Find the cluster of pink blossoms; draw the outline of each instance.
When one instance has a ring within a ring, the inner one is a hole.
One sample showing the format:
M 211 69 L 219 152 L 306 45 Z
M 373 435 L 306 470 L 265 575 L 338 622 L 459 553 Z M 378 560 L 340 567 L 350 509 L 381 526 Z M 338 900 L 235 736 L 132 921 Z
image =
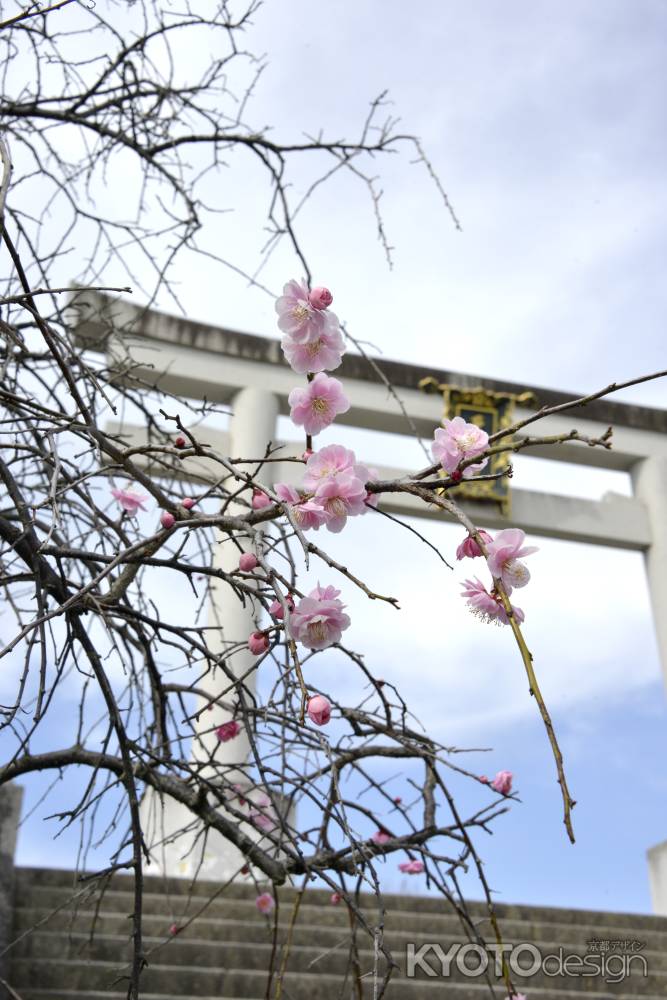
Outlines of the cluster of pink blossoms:
M 286 358 L 293 370 L 301 374 L 334 370 L 340 365 L 345 348 L 337 316 L 328 310 L 334 298 L 328 289 L 320 286 L 309 291 L 305 281 L 290 280 L 284 287 L 283 294 L 276 300 L 275 307 L 278 317 L 278 325 L 283 333 L 282 348 Z
M 495 540 L 488 532 L 481 530 L 478 534 L 486 549 L 487 565 L 493 577 L 501 583 L 509 597 L 513 589 L 525 586 L 530 581 L 530 572 L 521 559 L 538 551 L 537 546 L 524 546 L 525 534 L 521 529 L 504 529 L 497 534 Z M 478 578 L 464 580 L 464 589 L 462 593 L 474 614 L 486 621 L 508 624 L 509 619 L 495 586 L 490 592 Z M 469 537 L 457 547 L 457 558 L 476 558 L 483 554 L 473 537 Z M 526 617 L 521 608 L 512 605 L 513 616 L 520 625 Z
M 377 506 L 377 495 L 369 493 L 366 488 L 366 483 L 377 478 L 377 471 L 356 462 L 355 452 L 333 443 L 308 457 L 303 480 L 300 489 L 281 483 L 274 485 L 275 494 L 284 502 L 290 505 L 291 512 L 296 522 L 302 530 L 317 529 L 324 525 L 331 532 L 338 533 L 343 529 L 349 516 L 366 514 L 368 507 Z

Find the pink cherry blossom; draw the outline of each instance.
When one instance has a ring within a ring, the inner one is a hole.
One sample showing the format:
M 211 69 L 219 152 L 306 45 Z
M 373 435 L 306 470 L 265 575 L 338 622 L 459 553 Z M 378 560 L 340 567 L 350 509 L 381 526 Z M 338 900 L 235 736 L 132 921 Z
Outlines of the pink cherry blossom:
M 239 569 L 243 572 L 250 572 L 258 566 L 259 564 L 258 560 L 254 554 L 248 552 L 241 555 L 239 559 Z
M 271 913 L 275 906 L 275 902 L 273 897 L 270 893 L 266 892 L 258 896 L 255 901 L 255 904 L 258 910 L 263 914 L 267 915 Z
M 278 315 L 278 327 L 294 341 L 305 343 L 316 340 L 327 326 L 329 315 L 322 310 L 314 308 L 309 299 L 309 292 L 306 283 L 293 280 L 284 285 L 283 295 L 278 298 L 275 304 L 275 308 Z
M 340 592 L 331 586 L 324 588 L 318 586 L 306 597 L 301 600 L 290 617 L 290 636 L 308 648 L 315 650 L 321 650 L 340 641 L 342 632 L 350 626 L 350 619 L 343 611 L 344 605 L 337 598 Z
M 393 838 L 391 836 L 386 830 L 380 829 L 373 834 L 371 838 L 372 842 L 380 846 L 385 844 Z
M 336 477 L 342 473 L 354 472 L 356 461 L 355 453 L 340 445 L 334 444 L 323 447 L 308 459 L 304 473 L 303 486 L 305 490 L 314 493 L 322 481 Z
M 278 600 L 274 600 L 269 607 L 269 613 L 274 617 L 278 619 L 283 619 L 284 615 L 283 607 Z M 285 599 L 285 603 L 289 609 L 290 613 L 294 610 L 295 604 L 292 596 L 288 594 Z
M 485 431 L 473 424 L 467 423 L 460 417 L 456 417 L 451 420 L 445 420 L 443 428 L 436 429 L 434 442 L 431 448 L 434 459 L 441 464 L 444 470 L 449 473 L 453 473 L 462 460 L 480 455 L 488 447 L 488 435 Z M 485 465 L 487 460 L 463 470 L 463 477 L 468 478 Z
M 324 726 L 330 721 L 331 715 L 331 704 L 325 696 L 321 695 L 315 695 L 309 699 L 307 707 L 307 713 L 311 721 L 318 726 Z
M 294 488 L 286 484 L 275 484 L 274 489 L 277 496 L 284 502 L 290 505 L 292 515 L 299 527 L 303 530 L 313 529 L 317 530 L 329 521 L 331 516 L 319 502 L 312 498 L 305 498 Z
M 340 904 L 342 899 L 342 895 L 337 892 L 333 892 L 330 897 L 330 904 L 335 906 Z
M 266 634 L 262 632 L 257 631 L 252 633 L 248 640 L 248 647 L 254 655 L 260 655 L 269 649 L 269 640 Z
M 290 415 L 292 420 L 296 425 L 304 427 L 306 434 L 315 435 L 332 423 L 336 416 L 349 410 L 351 405 L 345 394 L 341 383 L 336 379 L 320 371 L 306 387 L 293 389 L 287 398 L 291 409 Z
M 331 291 L 327 288 L 323 286 L 316 286 L 309 294 L 309 302 L 316 310 L 324 310 L 333 303 L 333 297 Z
M 182 500 L 181 504 L 186 510 L 190 510 L 194 507 L 196 502 L 193 498 L 186 497 Z
M 272 502 L 268 495 L 259 489 L 255 488 L 253 491 L 251 504 L 253 509 L 258 510 L 262 509 L 270 505 Z
M 338 474 L 335 478 L 323 480 L 317 487 L 314 498 L 330 516 L 325 525 L 330 532 L 339 533 L 345 525 L 348 516 L 363 514 L 367 511 L 365 501 L 367 494 L 365 486 L 366 478 L 366 472 L 364 468 L 361 478 L 351 472 Z
M 488 553 L 487 562 L 490 571 L 495 578 L 499 578 L 509 594 L 513 588 L 520 588 L 526 585 L 530 579 L 530 573 L 525 564 L 519 561 L 519 557 L 525 557 L 539 550 L 534 546 L 524 546 L 525 534 L 521 529 L 511 528 L 500 531 L 487 549 Z
M 490 786 L 496 791 L 504 795 L 508 795 L 511 791 L 513 778 L 512 772 L 508 771 L 501 771 L 496 774 L 494 779 L 490 782 Z
M 327 313 L 324 316 L 325 321 L 321 330 L 316 339 L 300 342 L 287 335 L 283 337 L 281 344 L 286 359 L 295 372 L 303 374 L 334 370 L 340 366 L 345 349 L 345 344 L 335 314 Z
M 172 513 L 167 511 L 162 511 L 160 518 L 160 522 L 163 528 L 170 529 L 175 523 L 175 517 Z
M 473 537 L 467 536 L 465 540 L 459 545 L 456 551 L 456 556 L 459 561 L 465 557 L 472 558 L 478 557 L 482 555 L 481 549 Z M 481 538 L 484 544 L 487 545 L 493 541 L 492 536 L 483 529 L 479 529 L 478 534 Z
M 424 864 L 418 860 L 411 860 L 413 861 L 403 862 L 398 865 L 399 870 L 405 874 L 421 874 L 424 870 Z
M 147 495 L 143 495 L 129 488 L 124 489 L 112 488 L 111 491 L 112 496 L 117 500 L 125 512 L 131 515 L 137 514 L 137 509 L 146 510 L 144 503 L 149 499 Z
M 238 736 L 241 730 L 239 723 L 235 720 L 231 720 L 219 726 L 216 730 L 216 736 L 220 742 L 226 742 L 230 741 Z
M 504 624 L 508 624 L 509 620 L 498 594 L 488 592 L 486 588 L 478 578 L 464 581 L 464 589 L 462 593 L 473 613 L 482 620 L 488 622 L 494 621 Z M 525 619 L 525 615 L 521 609 L 512 605 L 514 620 L 520 625 Z

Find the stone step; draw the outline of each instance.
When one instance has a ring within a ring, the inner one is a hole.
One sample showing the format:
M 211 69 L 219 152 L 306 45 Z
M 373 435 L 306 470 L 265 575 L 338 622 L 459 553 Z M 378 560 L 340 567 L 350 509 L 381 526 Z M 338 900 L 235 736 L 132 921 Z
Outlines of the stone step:
M 117 975 L 117 965 L 113 963 L 86 964 L 82 962 L 32 959 L 19 963 L 21 976 L 12 975 L 11 983 L 23 1000 L 70 997 L 79 1000 L 96 1000 L 103 997 L 126 997 L 126 992 L 109 992 L 105 988 Z M 141 978 L 147 993 L 142 993 L 142 1000 L 191 997 L 242 998 L 266 996 L 267 973 L 239 969 L 217 970 L 181 969 L 171 966 L 149 968 Z M 387 1000 L 437 1000 L 444 997 L 453 1000 L 483 1000 L 491 995 L 487 984 L 441 980 L 409 980 L 402 978 L 390 983 L 386 991 Z M 332 1000 L 339 997 L 350 1000 L 357 995 L 350 981 L 339 976 L 301 972 L 286 975 L 284 983 L 284 1000 Z M 644 1000 L 664 1000 L 665 992 L 638 993 L 632 984 L 593 986 L 587 981 L 586 989 L 556 988 L 553 983 L 541 988 L 531 984 L 528 1000 L 635 1000 L 639 995 Z M 364 979 L 364 1000 L 370 1000 L 373 994 L 371 978 Z M 497 999 L 506 996 L 502 984 L 494 988 Z M 59 988 L 59 983 L 66 983 L 66 989 Z
M 567 924 L 578 923 L 596 926 L 657 930 L 667 934 L 667 917 L 657 917 L 652 915 L 532 906 L 521 904 L 496 903 L 497 912 L 502 919 L 526 920 L 530 922 Z M 24 891 L 34 887 L 62 887 L 78 892 L 82 886 L 75 873 L 62 869 L 16 868 L 17 888 Z M 173 896 L 211 897 L 220 889 L 220 883 L 208 881 L 197 881 L 194 886 L 188 879 L 170 879 L 154 876 L 145 878 L 146 893 Z M 421 896 L 389 894 L 382 897 L 388 912 L 403 911 L 440 914 L 451 910 L 450 904 L 439 895 L 426 895 Z M 232 883 L 224 889 L 225 899 L 254 899 L 257 892 L 252 884 Z M 128 875 L 114 875 L 112 883 L 115 892 L 126 892 L 131 898 L 133 879 Z M 328 904 L 330 890 L 310 889 L 306 890 L 315 905 Z M 472 901 L 467 904 L 471 913 L 480 917 L 487 915 L 485 903 Z M 362 894 L 365 909 L 375 909 L 375 897 L 371 894 Z M 286 902 L 297 893 L 295 889 L 284 887 L 279 891 Z M 22 898 L 19 890 L 17 897 Z
M 656 929 L 646 926 L 605 924 L 606 914 L 597 914 L 596 921 L 559 921 L 521 920 L 501 913 L 499 919 L 503 938 L 508 941 L 554 940 L 563 944 L 578 943 L 581 947 L 591 938 L 640 940 L 651 950 L 667 949 L 667 931 L 662 931 L 659 917 Z M 453 911 L 438 913 L 405 910 L 398 912 L 389 910 L 385 919 L 385 928 L 399 927 L 414 934 L 415 939 L 441 942 L 462 938 L 461 923 Z M 34 886 L 17 896 L 24 907 L 48 914 L 60 907 L 57 919 L 69 921 L 72 912 L 82 909 L 89 913 L 96 906 L 97 896 L 83 898 L 63 907 L 69 897 L 55 886 Z M 144 895 L 144 910 L 146 918 L 161 915 L 168 925 L 181 922 L 185 915 L 196 913 L 207 900 L 201 897 L 169 897 L 147 891 Z M 257 911 L 253 895 L 244 898 L 221 896 L 211 902 L 202 915 L 208 920 L 223 920 L 244 922 L 263 921 Z M 336 907 L 330 905 L 328 897 L 314 906 L 309 893 L 300 908 L 298 926 L 305 927 L 314 925 L 345 929 L 349 927 L 346 907 L 342 904 Z M 132 913 L 133 897 L 127 893 L 108 890 L 102 897 L 101 912 L 125 915 Z M 292 911 L 291 902 L 281 902 L 281 920 L 288 923 Z M 378 921 L 377 908 L 367 908 L 364 915 L 373 927 Z M 489 921 L 480 916 L 478 926 L 486 936 L 490 936 Z M 413 906 L 418 898 L 413 896 Z
M 178 985 L 185 991 L 190 984 L 193 969 L 197 969 L 201 989 L 213 991 L 221 985 L 229 968 L 238 967 L 247 972 L 266 976 L 271 962 L 272 947 L 270 943 L 188 941 L 180 939 L 163 940 L 147 938 L 144 943 L 149 966 L 144 975 L 147 985 L 158 984 L 173 989 Z M 35 933 L 18 942 L 12 966 L 12 979 L 20 989 L 23 983 L 19 970 L 25 961 L 78 962 L 88 971 L 85 985 L 91 985 L 99 969 L 115 967 L 119 976 L 125 970 L 122 963 L 130 961 L 131 946 L 126 938 L 106 937 L 90 942 L 86 935 L 67 935 L 52 933 Z M 347 942 L 339 948 L 305 947 L 295 943 L 288 958 L 290 974 L 312 973 L 338 977 L 342 981 L 350 969 L 350 954 Z M 544 989 L 558 985 L 583 994 L 599 988 L 605 981 L 604 975 L 583 975 L 580 967 L 578 976 L 564 976 L 538 970 L 528 977 L 516 970 L 513 975 L 516 985 L 525 989 L 539 987 Z M 436 957 L 426 956 L 426 965 L 417 964 L 413 978 L 399 978 L 404 987 L 412 986 L 414 980 L 468 984 L 471 979 L 481 981 L 483 976 L 469 974 L 454 961 L 444 976 Z M 667 995 L 667 972 L 656 972 L 647 962 L 648 974 L 643 976 L 643 962 L 633 961 L 621 983 L 626 992 L 631 985 L 638 997 L 648 993 Z M 364 949 L 358 952 L 359 966 L 365 974 L 373 969 L 373 951 Z M 406 955 L 398 952 L 392 955 L 401 972 L 405 973 Z M 384 976 L 387 966 L 382 956 L 378 964 L 378 975 Z M 470 964 L 475 973 L 480 966 L 474 955 Z M 28 985 L 44 985 L 41 981 L 30 979 Z M 163 976 L 164 967 L 169 967 L 169 979 Z M 619 962 L 612 972 L 617 974 L 621 967 Z
M 58 929 L 61 933 L 84 933 L 88 936 L 93 929 L 95 936 L 129 936 L 130 921 L 127 915 L 103 910 L 99 915 L 93 910 L 81 910 L 72 915 L 21 907 L 14 914 L 14 938 L 34 928 L 38 931 Z M 229 919 L 225 917 L 209 918 L 207 910 L 180 933 L 179 940 L 195 938 L 205 941 L 227 941 L 266 942 L 270 933 L 265 920 L 255 911 L 247 920 Z M 529 940 L 547 954 L 560 949 L 586 951 L 592 937 L 603 937 L 599 928 L 558 927 L 556 938 L 553 925 L 537 925 L 532 935 L 526 936 L 526 923 L 504 920 L 501 927 L 505 943 L 514 944 Z M 303 916 L 303 909 L 296 927 L 296 939 L 301 946 L 318 945 L 332 948 L 348 937 L 349 926 L 347 920 L 339 925 L 327 925 L 317 922 L 319 914 Z M 446 950 L 452 942 L 466 940 L 457 918 L 452 918 L 451 930 L 438 936 L 433 934 L 431 926 L 427 932 L 418 935 L 411 927 L 395 928 L 389 919 L 384 938 L 391 949 L 405 948 L 409 941 L 418 947 L 427 941 L 437 942 Z M 667 935 L 641 933 L 642 953 L 655 971 L 667 969 Z M 170 938 L 169 928 L 175 920 L 168 914 L 144 916 L 143 925 L 146 937 Z M 279 933 L 282 941 L 289 925 L 289 914 L 282 914 Z M 487 927 L 479 925 L 489 941 L 494 939 Z M 358 937 L 361 943 L 369 936 L 361 929 Z

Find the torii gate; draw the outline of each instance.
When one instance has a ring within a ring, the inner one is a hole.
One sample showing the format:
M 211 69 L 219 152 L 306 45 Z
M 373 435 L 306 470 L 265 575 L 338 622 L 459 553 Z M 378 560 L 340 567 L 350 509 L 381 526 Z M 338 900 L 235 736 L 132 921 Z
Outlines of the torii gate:
M 588 403 L 584 411 L 546 417 L 539 422 L 542 435 L 568 434 L 575 422 L 581 434 L 599 438 L 610 424 L 614 427 L 613 451 L 566 442 L 554 447 L 530 447 L 525 454 L 575 464 L 629 472 L 633 485 L 633 497 L 608 493 L 599 501 L 512 488 L 511 515 L 505 516 L 497 506 L 465 501 L 464 506 L 473 520 L 493 529 L 516 526 L 531 534 L 643 552 L 663 673 L 667 684 L 667 411 L 600 399 Z M 149 310 L 93 292 L 77 293 L 75 332 L 79 342 L 94 350 L 106 350 L 114 357 L 131 357 L 133 374 L 174 394 L 232 406 L 229 433 L 206 428 L 206 439 L 214 450 L 224 455 L 263 456 L 267 442 L 275 439 L 277 415 L 289 413 L 286 397 L 295 384 L 295 375 L 285 362 L 277 340 L 232 331 Z M 437 381 L 471 389 L 478 386 L 501 393 L 520 394 L 531 387 L 378 359 L 379 366 L 401 399 L 415 429 L 428 439 L 443 416 L 441 398 L 420 391 L 419 383 L 425 375 L 433 375 Z M 364 429 L 403 434 L 413 433 L 405 417 L 365 359 L 347 354 L 335 375 L 342 377 L 352 407 L 336 421 Z M 232 765 L 245 761 L 247 746 L 240 738 L 220 747 L 211 730 L 230 717 L 217 707 L 213 718 L 210 713 L 192 754 Z M 209 620 L 237 640 L 254 630 L 253 613 L 224 591 L 213 597 Z M 667 840 L 647 851 L 654 912 L 667 915 Z M 383 509 L 404 516 L 442 518 L 444 513 L 405 493 L 383 495 Z M 224 856 L 204 867 L 209 877 L 226 878 L 243 863 L 240 854 L 225 844 Z M 212 478 L 204 458 L 183 461 L 183 478 L 195 480 Z M 272 482 L 297 482 L 300 470 L 293 462 L 270 466 Z M 574 397 L 555 390 L 532 389 L 542 406 L 564 403 Z M 234 570 L 239 553 L 221 545 L 212 558 L 226 571 Z M 164 852 L 163 864 L 170 873 L 182 874 L 182 849 Z M 189 821 L 180 816 L 160 817 L 160 829 L 167 837 Z M 132 445 L 145 443 L 145 435 L 140 427 L 117 427 Z M 234 655 L 233 669 L 239 674 L 251 668 L 254 658 L 243 651 Z M 381 480 L 407 476 L 408 470 L 379 467 Z M 285 446 L 284 456 L 301 454 L 303 443 Z M 518 406 L 516 419 L 528 416 L 531 410 Z M 374 465 L 371 455 L 358 458 Z

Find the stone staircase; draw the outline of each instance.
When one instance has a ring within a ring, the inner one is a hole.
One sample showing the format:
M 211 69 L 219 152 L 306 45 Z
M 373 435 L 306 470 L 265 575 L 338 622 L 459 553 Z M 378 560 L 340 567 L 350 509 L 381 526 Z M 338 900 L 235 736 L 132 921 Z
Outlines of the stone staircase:
M 132 897 L 130 877 L 115 877 L 102 896 L 93 884 L 83 889 L 71 871 L 20 869 L 16 869 L 14 928 L 9 984 L 19 1000 L 96 1000 L 125 997 Z M 149 965 L 142 976 L 142 1000 L 181 1000 L 185 997 L 203 1000 L 262 1000 L 276 997 L 276 978 L 267 994 L 267 972 L 272 952 L 271 922 L 256 911 L 254 888 L 235 884 L 215 899 L 217 884 L 199 882 L 191 892 L 188 881 L 146 879 L 144 934 Z M 554 962 L 528 977 L 512 975 L 516 988 L 531 1000 L 667 1000 L 667 918 L 500 904 L 498 910 L 504 942 L 514 945 L 530 942 L 543 954 L 583 955 L 596 962 L 607 955 L 609 983 L 589 965 L 587 976 L 554 974 Z M 445 954 L 453 943 L 466 941 L 457 917 L 445 902 L 435 897 L 386 896 L 385 939 L 401 971 L 393 976 L 386 995 L 391 1000 L 481 1000 L 492 995 L 485 976 L 467 977 L 453 960 L 448 977 L 441 976 L 437 953 L 424 954 L 427 964 L 439 974 L 432 977 L 418 964 L 413 978 L 406 975 L 407 945 L 439 944 Z M 327 892 L 308 890 L 300 909 L 280 1000 L 361 1000 L 349 958 L 349 920 L 345 905 L 331 906 Z M 370 939 L 361 933 L 358 959 L 363 978 L 363 1000 L 373 998 L 373 953 Z M 295 890 L 280 890 L 280 928 L 276 961 L 292 912 Z M 494 941 L 482 904 L 470 904 L 487 941 Z M 373 898 L 368 896 L 365 910 L 372 925 L 378 921 Z M 515 956 L 524 969 L 533 958 L 526 949 Z M 492 976 L 495 997 L 506 997 L 502 982 Z M 477 969 L 479 957 L 468 955 L 468 965 Z M 182 929 L 175 935 L 169 931 L 173 924 Z M 186 928 L 187 920 L 204 908 Z M 568 959 L 570 973 L 577 960 Z

